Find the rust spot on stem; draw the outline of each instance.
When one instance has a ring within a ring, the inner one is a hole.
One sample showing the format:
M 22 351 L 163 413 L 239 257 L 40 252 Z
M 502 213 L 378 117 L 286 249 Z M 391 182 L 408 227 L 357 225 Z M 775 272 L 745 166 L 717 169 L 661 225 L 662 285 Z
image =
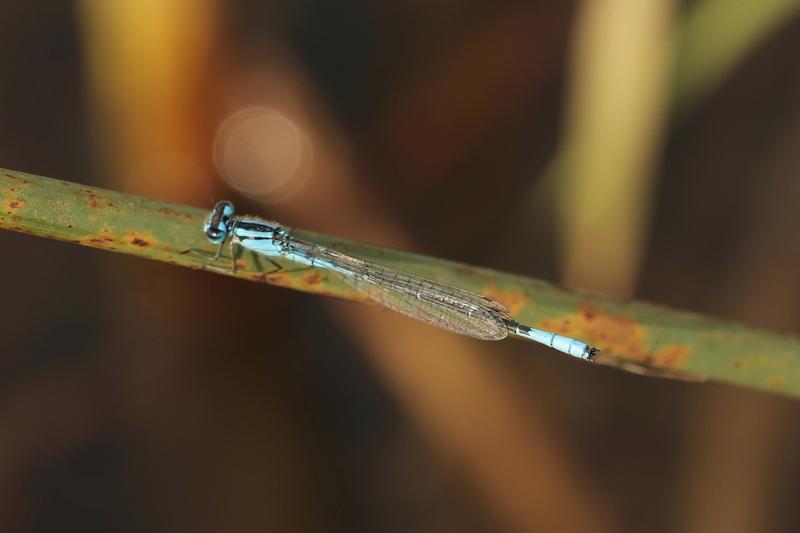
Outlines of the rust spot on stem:
M 505 291 L 500 291 L 493 288 L 488 288 L 483 291 L 483 295 L 499 302 L 507 307 L 511 315 L 515 315 L 524 307 L 528 300 L 528 297 L 523 292 L 513 289 Z
M 300 277 L 302 282 L 307 285 L 317 285 L 321 283 L 322 277 L 318 271 L 312 271 Z
M 11 214 L 22 209 L 26 206 L 25 200 L 19 197 L 10 197 L 5 199 L 3 203 L 3 208 L 6 214 Z
M 90 190 L 85 190 L 85 191 L 87 195 L 87 200 L 88 204 L 91 209 L 95 209 L 99 207 L 99 199 L 97 195 L 93 192 Z
M 105 235 L 91 235 L 79 241 L 82 244 L 86 244 L 90 246 L 104 248 L 109 248 L 115 243 L 115 239 L 111 236 Z
M 155 238 L 149 235 L 133 231 L 124 234 L 122 241 L 130 244 L 130 245 L 141 248 L 148 248 L 153 247 L 154 243 L 156 240 Z
M 9 173 L 5 173 L 5 176 L 8 178 L 23 184 L 29 184 L 33 182 L 30 179 L 24 178 L 20 176 L 13 175 Z
M 181 213 L 173 209 L 165 207 L 161 207 L 157 209 L 158 213 L 165 216 L 177 218 L 180 220 L 187 222 L 192 220 L 194 218 L 184 213 Z
M 779 376 L 775 376 L 770 379 L 769 383 L 769 387 L 772 388 L 777 388 L 782 386 L 785 384 L 785 380 L 783 377 Z
M 561 317 L 544 319 L 535 325 L 537 327 L 563 335 L 580 339 L 596 346 L 602 351 L 606 351 L 634 361 L 649 362 L 651 358 L 645 340 L 645 331 L 637 321 L 627 316 L 608 313 L 588 303 L 582 303 L 576 313 Z
M 81 191 L 84 195 L 89 209 L 96 211 L 111 210 L 118 210 L 117 205 L 111 200 L 101 193 L 99 194 L 95 191 L 91 189 L 82 189 Z
M 691 347 L 682 345 L 673 344 L 664 346 L 655 352 L 653 356 L 653 365 L 671 368 L 681 368 L 691 353 Z
M 278 285 L 287 285 L 288 283 L 286 274 L 282 273 L 274 273 L 267 275 L 263 275 L 263 279 L 268 283 Z

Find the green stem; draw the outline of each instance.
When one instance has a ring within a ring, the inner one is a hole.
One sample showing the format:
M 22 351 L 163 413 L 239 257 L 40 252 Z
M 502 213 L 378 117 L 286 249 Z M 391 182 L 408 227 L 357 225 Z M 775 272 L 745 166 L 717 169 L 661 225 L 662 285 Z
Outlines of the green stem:
M 621 366 L 632 364 L 695 375 L 800 397 L 800 339 L 640 302 L 616 300 L 601 296 L 564 290 L 538 280 L 298 230 L 299 236 L 362 258 L 489 296 L 505 303 L 520 322 L 581 339 L 601 349 L 604 362 Z M 326 272 L 313 269 L 291 269 L 275 273 L 273 265 L 245 251 L 239 259 L 237 272 L 232 272 L 226 249 L 217 261 L 211 260 L 217 248 L 208 242 L 200 228 L 208 211 L 8 170 L 0 169 L 0 227 L 7 229 L 184 266 L 305 291 L 361 301 L 365 298 Z

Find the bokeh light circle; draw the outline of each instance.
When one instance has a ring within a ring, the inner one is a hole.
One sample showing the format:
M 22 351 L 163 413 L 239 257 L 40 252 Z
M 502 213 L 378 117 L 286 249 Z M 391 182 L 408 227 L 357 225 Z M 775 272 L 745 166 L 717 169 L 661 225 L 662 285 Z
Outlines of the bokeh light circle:
M 223 121 L 216 134 L 214 144 L 214 162 L 221 176 L 234 188 L 243 194 L 271 201 L 282 201 L 295 194 L 304 184 L 310 172 L 312 152 L 307 136 L 296 122 L 277 110 L 267 107 L 251 107 L 237 111 Z

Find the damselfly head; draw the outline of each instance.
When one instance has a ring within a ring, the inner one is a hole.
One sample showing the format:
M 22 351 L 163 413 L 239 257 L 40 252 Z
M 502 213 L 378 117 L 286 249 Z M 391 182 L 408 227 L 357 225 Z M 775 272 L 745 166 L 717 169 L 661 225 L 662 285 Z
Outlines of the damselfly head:
M 234 207 L 232 203 L 227 201 L 220 201 L 213 208 L 206 219 L 204 226 L 204 231 L 208 239 L 211 243 L 218 244 L 222 243 L 226 238 L 230 229 L 231 218 L 234 213 Z

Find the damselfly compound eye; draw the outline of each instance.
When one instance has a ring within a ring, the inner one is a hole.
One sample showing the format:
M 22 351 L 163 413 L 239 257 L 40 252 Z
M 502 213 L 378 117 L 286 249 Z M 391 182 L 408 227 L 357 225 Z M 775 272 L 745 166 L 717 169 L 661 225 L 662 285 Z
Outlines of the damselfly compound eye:
M 215 244 L 218 244 L 224 241 L 227 233 L 216 228 L 208 227 L 205 232 L 207 237 L 209 241 Z
M 204 231 L 209 241 L 215 244 L 222 243 L 227 236 L 229 229 L 229 223 L 234 211 L 234 205 L 230 202 L 222 201 L 217 203 L 209 214 L 204 225 Z

